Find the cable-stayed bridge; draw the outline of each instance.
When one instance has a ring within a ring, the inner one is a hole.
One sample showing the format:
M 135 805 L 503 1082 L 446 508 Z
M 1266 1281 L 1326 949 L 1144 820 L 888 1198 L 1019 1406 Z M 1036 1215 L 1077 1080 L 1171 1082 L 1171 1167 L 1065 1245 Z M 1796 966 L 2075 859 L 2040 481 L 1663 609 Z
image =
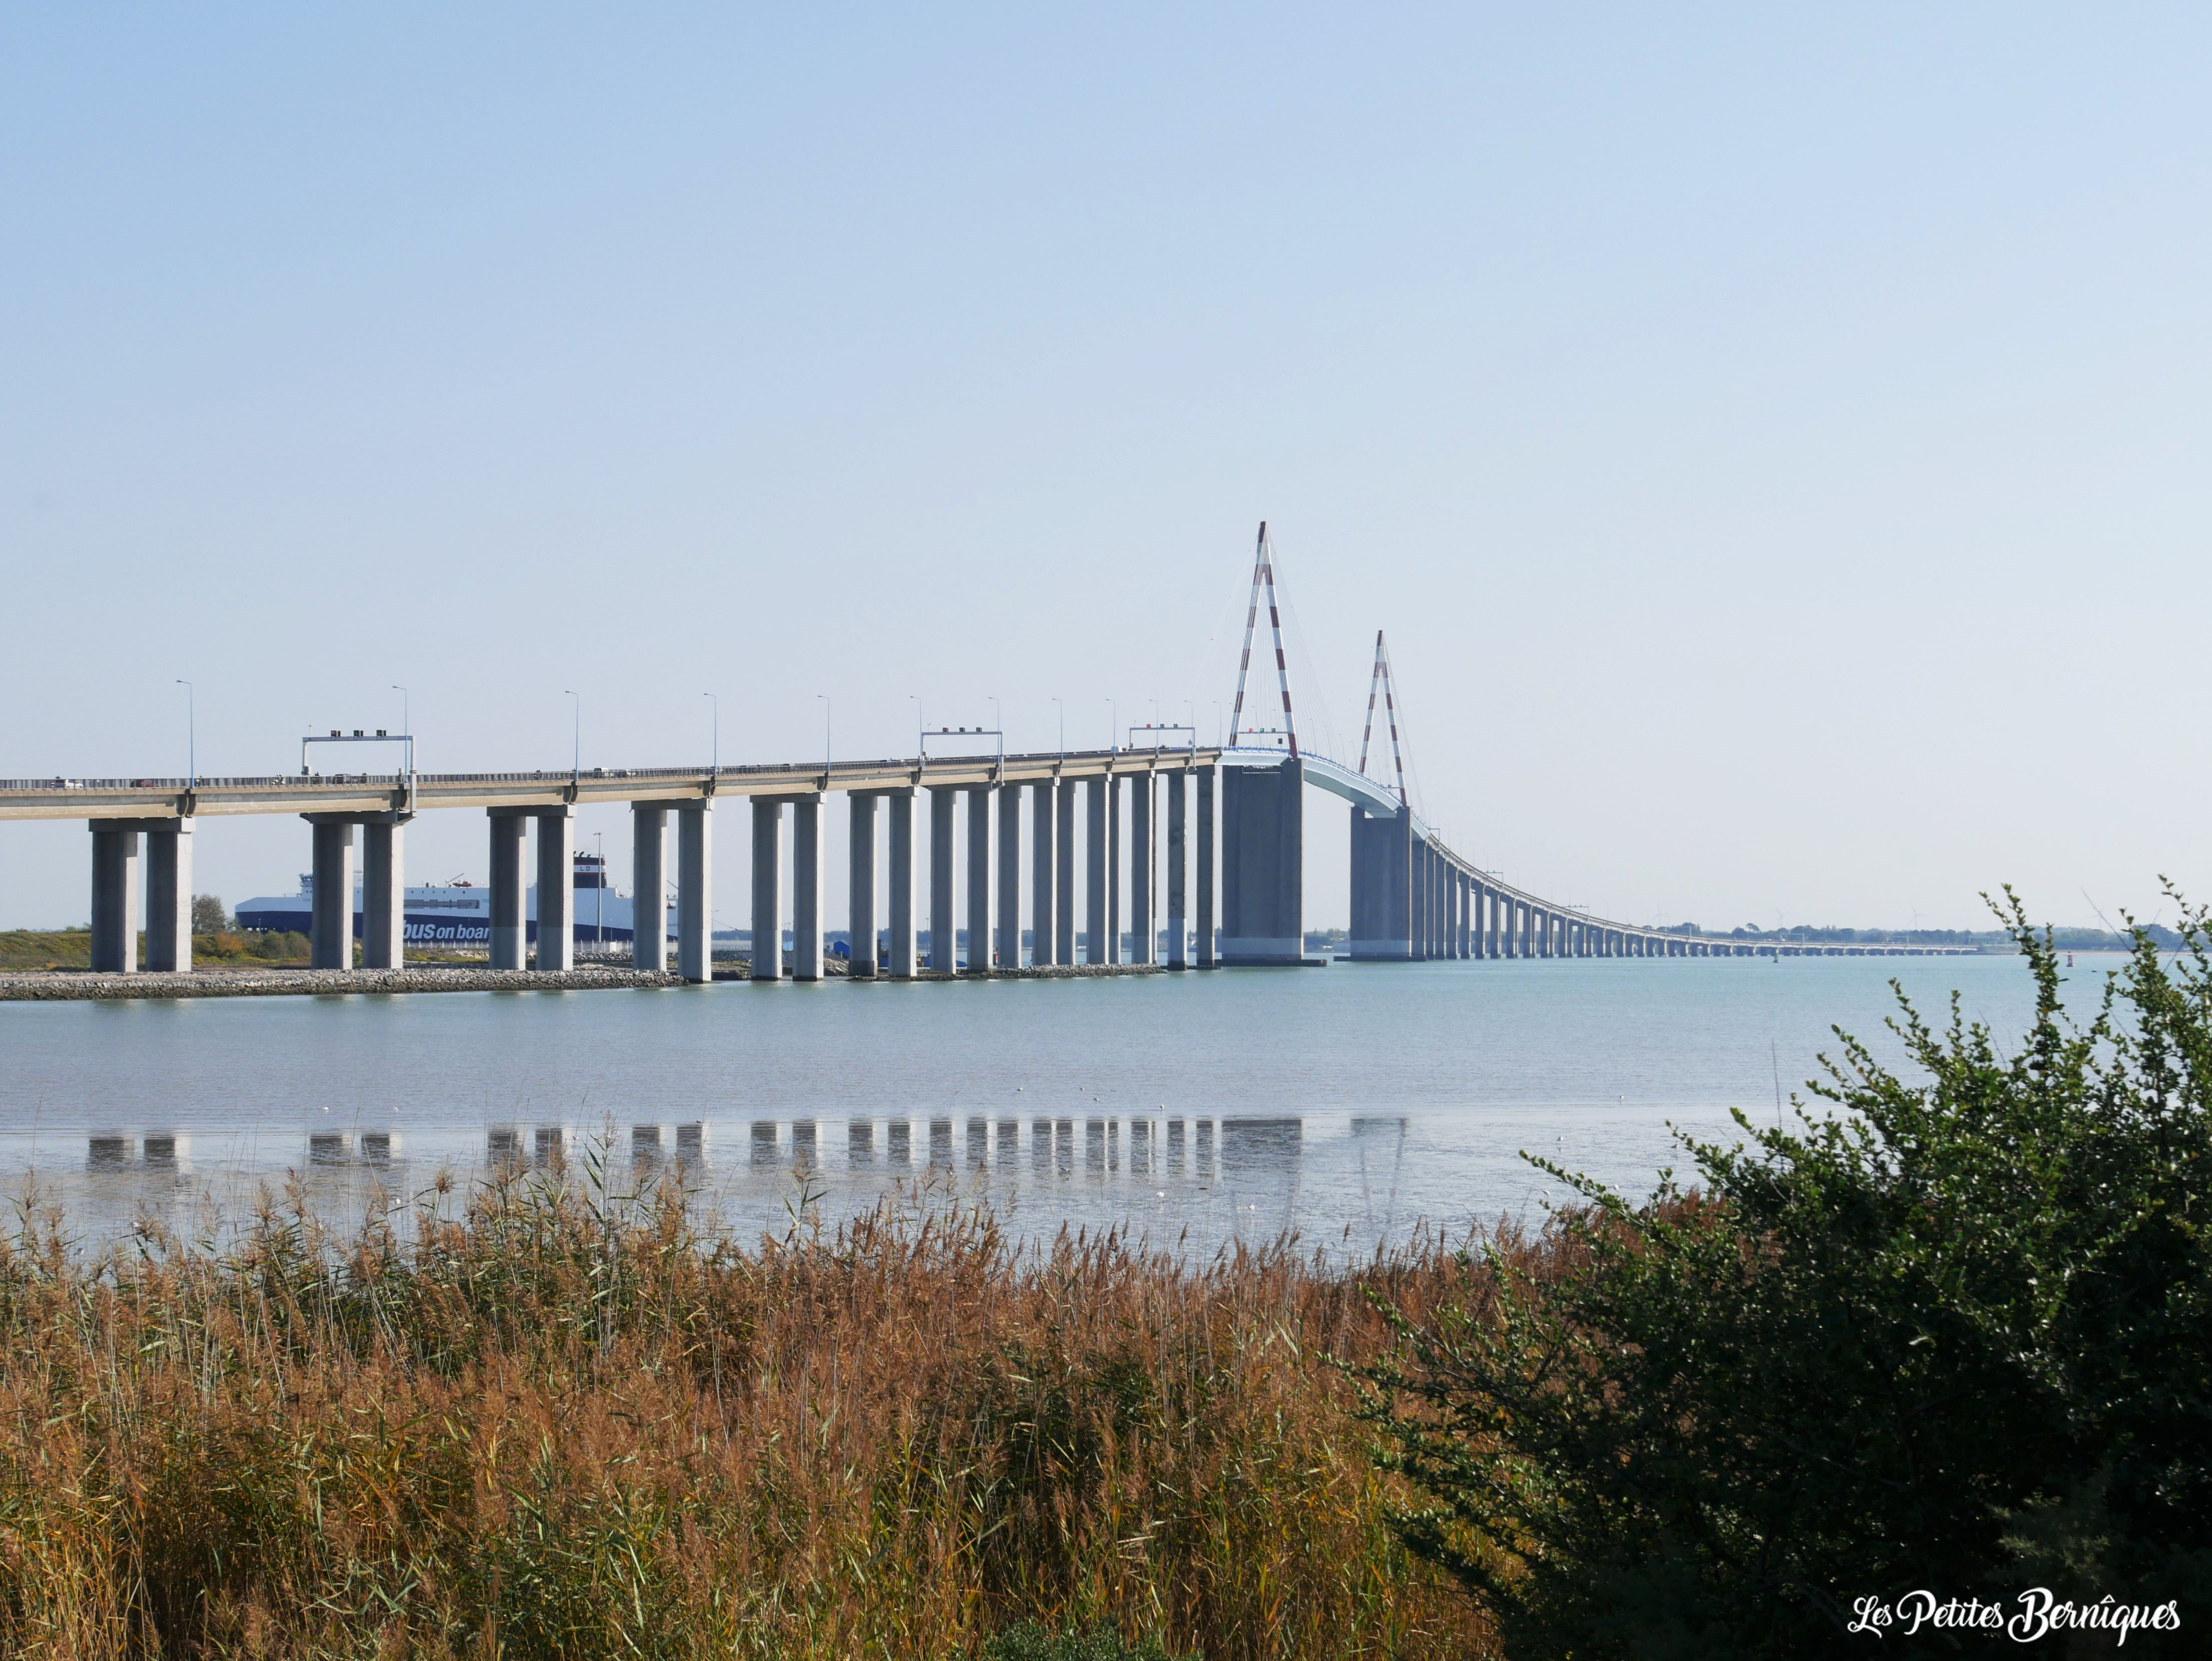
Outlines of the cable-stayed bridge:
M 315 968 L 351 968 L 356 937 L 366 967 L 399 967 L 407 950 L 405 827 L 420 812 L 481 809 L 489 820 L 488 944 L 495 969 L 546 969 L 572 967 L 578 918 L 573 815 L 583 805 L 627 803 L 633 812 L 633 895 L 673 894 L 675 967 L 684 979 L 712 979 L 713 813 L 741 799 L 750 812 L 751 921 L 755 979 L 782 977 L 781 938 L 792 931 L 791 979 L 817 980 L 826 972 L 825 822 L 836 795 L 848 812 L 848 973 L 856 978 L 957 972 L 960 925 L 965 926 L 970 973 L 1022 965 L 1025 934 L 1031 967 L 1162 963 L 1171 969 L 1305 962 L 1304 825 L 1309 785 L 1344 798 L 1352 812 L 1350 956 L 1355 961 L 1680 956 L 1854 949 L 1759 945 L 1601 918 L 1503 883 L 1454 848 L 1416 813 L 1406 790 L 1387 656 L 1379 633 L 1366 739 L 1355 765 L 1300 748 L 1266 526 L 1261 526 L 1233 718 L 1224 745 L 1170 744 L 1162 728 L 1131 728 L 1129 743 L 1105 750 L 933 755 L 929 746 L 981 743 L 963 729 L 923 734 L 914 757 L 722 767 L 453 773 L 320 773 L 307 760 L 311 745 L 400 743 L 411 763 L 410 736 L 357 730 L 303 740 L 301 773 L 257 777 L 0 779 L 0 819 L 82 819 L 90 829 L 94 969 L 136 970 L 142 892 L 149 972 L 190 971 L 192 846 L 201 821 L 239 815 L 301 815 L 312 828 L 311 961 Z M 1246 723 L 1253 649 L 1263 603 L 1272 638 L 1281 724 Z M 1396 770 L 1389 785 L 1367 771 L 1379 693 Z M 670 931 L 642 926 L 632 944 L 639 968 L 666 969 Z M 965 906 L 956 907 L 956 870 L 965 862 Z M 793 897 L 787 918 L 780 901 L 787 871 Z M 927 900 L 927 952 L 916 919 Z

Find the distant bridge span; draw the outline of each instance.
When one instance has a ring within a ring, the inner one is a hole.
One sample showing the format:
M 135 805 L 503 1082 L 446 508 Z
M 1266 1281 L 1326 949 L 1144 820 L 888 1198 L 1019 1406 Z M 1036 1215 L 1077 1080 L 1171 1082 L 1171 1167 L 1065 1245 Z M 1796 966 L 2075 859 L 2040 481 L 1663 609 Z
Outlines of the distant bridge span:
M 1350 956 L 1356 961 L 1839 953 L 1886 949 L 1744 942 L 1602 919 L 1505 884 L 1448 846 L 1395 790 L 1357 767 L 1298 749 L 1264 524 L 1229 746 L 930 756 L 810 763 L 482 773 L 300 773 L 256 777 L 0 779 L 0 819 L 79 819 L 92 830 L 93 967 L 133 970 L 142 861 L 149 971 L 191 969 L 191 846 L 199 821 L 237 815 L 301 815 L 313 826 L 312 963 L 349 968 L 356 935 L 368 967 L 395 967 L 404 960 L 404 827 L 418 812 L 480 809 L 489 816 L 491 965 L 517 970 L 527 962 L 526 834 L 536 825 L 538 967 L 571 967 L 574 950 L 573 814 L 582 804 L 629 804 L 634 815 L 633 887 L 640 918 L 669 889 L 667 816 L 676 815 L 677 967 L 686 979 L 711 979 L 712 815 L 722 797 L 744 798 L 751 811 L 751 912 L 754 978 L 779 979 L 787 818 L 795 979 L 824 973 L 823 831 L 830 795 L 845 795 L 850 816 L 850 973 L 859 978 L 956 969 L 957 927 L 965 921 L 972 968 L 1021 963 L 1025 914 L 1035 965 L 1155 961 L 1163 920 L 1169 968 L 1305 962 L 1303 883 L 1305 786 L 1336 794 L 1352 808 Z M 1283 726 L 1244 725 L 1245 685 L 1263 591 L 1275 646 Z M 667 967 L 665 931 L 644 929 L 633 943 L 640 967 Z M 917 958 L 918 876 L 927 882 L 930 961 Z M 1396 755 L 1395 700 L 1379 636 L 1376 669 Z M 916 803 L 927 799 L 927 871 L 917 871 Z M 965 853 L 965 915 L 955 918 L 955 855 Z M 351 904 L 356 831 L 363 854 L 359 912 Z M 412 740 L 360 731 L 332 741 Z

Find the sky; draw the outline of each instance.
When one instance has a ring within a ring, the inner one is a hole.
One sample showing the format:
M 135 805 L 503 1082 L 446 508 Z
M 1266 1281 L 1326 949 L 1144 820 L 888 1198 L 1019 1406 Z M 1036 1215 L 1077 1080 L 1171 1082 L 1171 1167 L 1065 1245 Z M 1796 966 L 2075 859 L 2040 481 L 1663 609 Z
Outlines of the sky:
M 2174 916 L 2160 879 L 2212 900 L 2212 773 L 2201 764 L 2212 520 L 2212 12 L 2182 6 L 776 8 L 16 6 L 0 13 L 0 565 L 9 644 L 0 776 L 181 774 L 289 771 L 306 731 L 398 725 L 404 695 L 426 771 L 568 767 L 670 765 L 705 761 L 716 694 L 723 761 L 842 755 L 910 755 L 915 721 L 1004 725 L 1015 749 L 1104 743 L 1111 722 L 1191 719 L 1210 738 L 1232 693 L 1255 525 L 1269 521 L 1292 620 L 1303 740 L 1355 761 L 1376 629 L 1388 631 L 1420 807 L 1456 847 L 1522 888 L 1632 922 L 1984 927 L 1983 893 L 2008 882 L 2057 922 Z M 64 926 L 88 913 L 88 840 L 81 823 L 0 822 L 0 926 Z M 295 888 L 309 834 L 296 819 L 207 821 L 195 886 L 236 900 Z M 1309 794 L 1308 923 L 1346 920 L 1343 805 Z M 453 811 L 410 830 L 412 880 L 485 873 L 483 817 Z M 718 815 L 719 919 L 746 915 L 744 815 Z M 578 828 L 626 864 L 628 815 L 598 809 Z

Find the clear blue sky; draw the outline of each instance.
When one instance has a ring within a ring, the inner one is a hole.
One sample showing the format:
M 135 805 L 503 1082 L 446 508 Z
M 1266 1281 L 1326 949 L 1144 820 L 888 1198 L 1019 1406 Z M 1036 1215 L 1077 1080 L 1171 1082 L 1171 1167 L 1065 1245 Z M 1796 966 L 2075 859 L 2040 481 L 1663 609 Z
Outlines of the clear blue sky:
M 1638 920 L 1978 924 L 1977 891 L 2009 879 L 2063 921 L 2155 907 L 2160 872 L 2212 899 L 2204 728 L 2212 438 L 2212 13 L 2188 7 L 780 9 L 13 7 L 0 15 L 0 537 L 9 646 L 0 775 L 181 772 L 189 676 L 204 772 L 283 771 L 306 730 L 395 724 L 406 682 L 427 768 L 565 767 L 578 688 L 586 766 L 703 760 L 708 688 L 720 693 L 726 761 L 815 754 L 828 693 L 842 754 L 907 753 L 919 693 L 934 724 L 1005 718 L 1018 744 L 1102 739 L 1110 696 L 1126 720 L 1229 697 L 1254 524 L 1273 521 L 1303 638 L 1301 700 L 1355 746 L 1374 627 L 1390 630 L 1425 804 L 1463 849 L 1540 891 Z M 0 824 L 0 925 L 66 924 L 88 912 L 82 827 Z M 292 888 L 308 844 L 297 821 L 212 821 L 199 837 L 200 885 L 229 898 Z M 417 826 L 412 876 L 483 873 L 482 820 L 453 813 Z M 1342 921 L 1340 808 L 1319 797 L 1310 920 Z M 718 912 L 743 916 L 742 816 L 723 815 Z

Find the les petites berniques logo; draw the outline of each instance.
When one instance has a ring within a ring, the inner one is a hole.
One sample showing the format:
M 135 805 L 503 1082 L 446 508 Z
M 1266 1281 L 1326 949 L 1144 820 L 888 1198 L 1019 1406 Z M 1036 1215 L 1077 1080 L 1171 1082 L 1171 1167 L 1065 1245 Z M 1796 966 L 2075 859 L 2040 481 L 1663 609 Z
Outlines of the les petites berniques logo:
M 2124 1646 L 2130 1631 L 2175 1631 L 2181 1626 L 2176 1601 L 2155 1605 L 2123 1603 L 2109 1595 L 2092 1603 L 2059 1598 L 2047 1589 L 2038 1587 L 2020 1593 L 2009 1615 L 2003 1603 L 1968 1598 L 1942 1598 L 1926 1590 L 1914 1590 L 1890 1603 L 1875 1595 L 1858 1597 L 1853 1604 L 1854 1620 L 1845 1628 L 1848 1633 L 1911 1637 L 1925 1629 L 2001 1631 L 2017 1643 L 2034 1643 L 2053 1634 L 2071 1631 L 2102 1631 L 2115 1634 L 2117 1646 Z

